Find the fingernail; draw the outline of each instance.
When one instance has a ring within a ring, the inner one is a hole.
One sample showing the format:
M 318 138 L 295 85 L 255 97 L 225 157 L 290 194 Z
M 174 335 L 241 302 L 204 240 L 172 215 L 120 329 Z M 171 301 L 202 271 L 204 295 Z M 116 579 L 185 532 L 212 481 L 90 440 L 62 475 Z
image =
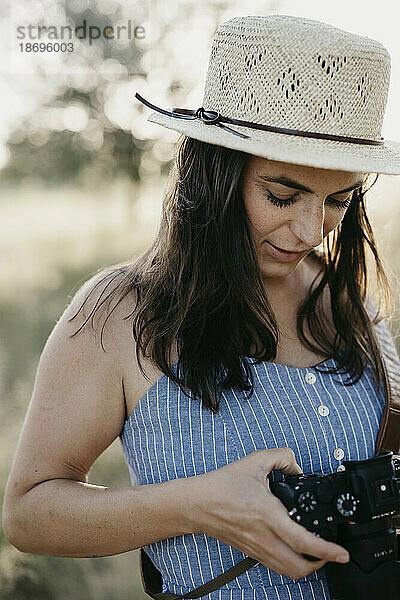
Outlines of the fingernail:
M 336 556 L 336 560 L 337 562 L 344 563 L 348 562 L 349 558 L 349 555 L 345 554 L 344 554 Z

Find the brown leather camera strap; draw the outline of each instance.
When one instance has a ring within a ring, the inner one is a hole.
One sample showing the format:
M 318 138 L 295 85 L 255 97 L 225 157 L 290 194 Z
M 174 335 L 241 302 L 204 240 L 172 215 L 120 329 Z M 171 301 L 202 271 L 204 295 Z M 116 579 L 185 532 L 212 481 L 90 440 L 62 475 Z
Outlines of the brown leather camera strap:
M 374 326 L 379 341 L 384 369 L 385 379 L 384 384 L 386 396 L 386 401 L 380 424 L 375 446 L 375 454 L 390 450 L 395 454 L 399 454 L 400 442 L 400 362 L 396 347 L 394 342 L 392 336 L 387 334 L 387 329 L 383 321 Z
M 204 584 L 185 594 L 180 595 L 172 593 L 165 593 L 156 590 L 161 589 L 161 575 L 143 549 L 142 547 L 140 550 L 140 563 L 143 587 L 145 592 L 151 597 L 156 600 L 167 600 L 190 599 L 195 599 L 208 594 L 213 591 L 219 588 L 226 583 L 239 576 L 250 568 L 260 563 L 251 557 L 247 557 L 226 571 Z

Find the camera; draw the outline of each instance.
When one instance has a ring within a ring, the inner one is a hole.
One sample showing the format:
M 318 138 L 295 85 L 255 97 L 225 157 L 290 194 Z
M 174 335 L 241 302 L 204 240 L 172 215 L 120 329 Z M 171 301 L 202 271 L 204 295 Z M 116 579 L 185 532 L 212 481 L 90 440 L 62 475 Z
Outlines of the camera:
M 344 565 L 331 562 L 326 563 L 325 569 L 331 600 L 381 600 L 383 592 L 388 599 L 400 599 L 400 581 L 399 540 L 393 519 L 400 511 L 400 456 L 394 456 L 392 452 L 383 452 L 369 459 L 358 461 L 343 461 L 344 471 L 323 475 L 315 474 L 292 476 L 282 476 L 281 481 L 270 481 L 270 491 L 279 498 L 288 510 L 291 518 L 318 536 L 341 545 L 349 551 L 350 561 Z M 319 560 L 309 555 L 303 555 L 309 560 Z

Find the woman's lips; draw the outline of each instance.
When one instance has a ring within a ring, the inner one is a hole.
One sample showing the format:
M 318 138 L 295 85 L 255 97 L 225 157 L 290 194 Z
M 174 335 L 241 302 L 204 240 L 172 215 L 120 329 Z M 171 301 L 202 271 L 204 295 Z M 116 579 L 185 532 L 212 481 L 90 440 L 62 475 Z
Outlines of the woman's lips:
M 290 262 L 294 260 L 304 253 L 306 251 L 298 252 L 289 252 L 285 250 L 279 248 L 270 243 L 271 242 L 266 241 L 267 246 L 269 249 L 272 256 L 282 262 Z
M 295 251 L 287 250 L 272 244 L 271 242 L 268 242 L 272 245 L 277 249 L 281 251 L 293 254 L 300 253 L 304 251 Z

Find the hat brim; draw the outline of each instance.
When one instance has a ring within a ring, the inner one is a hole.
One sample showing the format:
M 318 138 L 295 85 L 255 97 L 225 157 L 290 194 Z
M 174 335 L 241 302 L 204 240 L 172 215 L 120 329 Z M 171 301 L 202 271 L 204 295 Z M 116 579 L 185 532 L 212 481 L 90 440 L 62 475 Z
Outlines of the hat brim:
M 233 129 L 249 135 L 250 139 L 241 138 L 217 125 L 206 124 L 199 119 L 183 119 L 162 114 L 157 111 L 153 111 L 148 118 L 148 120 L 196 139 L 273 160 L 320 168 L 348 171 L 357 171 L 395 175 L 400 175 L 400 142 L 386 139 L 382 146 L 359 144 L 298 136 L 264 131 L 236 125 L 227 125 Z

